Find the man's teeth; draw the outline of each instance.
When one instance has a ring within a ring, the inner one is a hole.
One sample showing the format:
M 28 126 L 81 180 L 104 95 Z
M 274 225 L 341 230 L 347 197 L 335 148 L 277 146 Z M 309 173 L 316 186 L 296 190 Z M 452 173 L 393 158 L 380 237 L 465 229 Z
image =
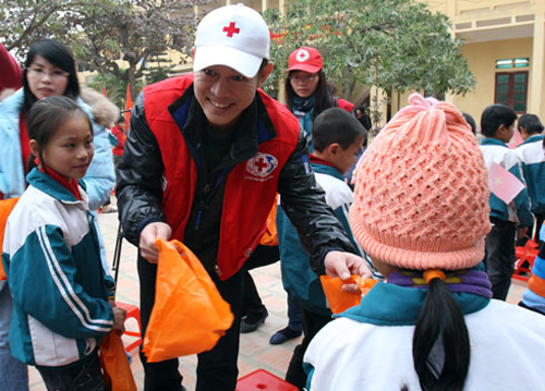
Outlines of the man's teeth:
M 223 104 L 216 102 L 215 102 L 211 100 L 210 103 L 211 101 L 211 103 L 214 107 L 222 109 L 225 108 L 229 107 L 230 104 Z

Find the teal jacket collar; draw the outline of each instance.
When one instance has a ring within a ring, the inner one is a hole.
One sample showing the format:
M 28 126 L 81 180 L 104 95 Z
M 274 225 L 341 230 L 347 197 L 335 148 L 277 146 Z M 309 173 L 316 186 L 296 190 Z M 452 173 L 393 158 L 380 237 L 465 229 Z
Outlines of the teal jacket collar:
M 76 204 L 83 202 L 76 199 L 74 195 L 67 189 L 57 181 L 50 176 L 44 173 L 37 168 L 30 171 L 26 178 L 29 184 L 33 186 L 54 198 L 64 203 Z M 82 180 L 78 180 L 78 185 L 85 190 L 85 185 Z
M 359 322 L 385 326 L 402 326 L 415 325 L 417 319 L 425 299 L 428 290 L 404 287 L 379 281 L 363 298 L 359 306 L 353 307 L 342 313 L 335 316 L 349 318 Z M 467 293 L 457 293 L 453 292 L 452 294 L 465 315 L 476 312 L 486 307 L 491 299 L 478 295 Z
M 500 140 L 493 138 L 485 138 L 481 141 L 481 145 L 497 145 L 502 146 L 506 148 L 509 148 L 509 146 L 504 142 Z

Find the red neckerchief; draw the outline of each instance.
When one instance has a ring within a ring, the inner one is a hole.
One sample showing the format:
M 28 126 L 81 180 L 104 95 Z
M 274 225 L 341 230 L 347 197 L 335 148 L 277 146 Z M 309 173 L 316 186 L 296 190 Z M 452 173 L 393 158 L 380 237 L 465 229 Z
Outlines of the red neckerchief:
M 76 199 L 80 201 L 82 200 L 78 185 L 77 179 L 70 179 L 64 176 L 45 166 L 45 170 L 40 165 L 39 170 L 48 175 L 59 183 L 69 191 Z
M 310 162 L 332 167 L 339 171 L 340 171 L 336 166 L 329 162 L 311 153 L 310 155 L 309 153 Z
M 20 118 L 19 127 L 20 129 L 19 136 L 22 154 L 23 167 L 25 175 L 28 173 L 28 168 L 30 156 L 29 138 L 25 120 L 25 114 L 21 111 Z

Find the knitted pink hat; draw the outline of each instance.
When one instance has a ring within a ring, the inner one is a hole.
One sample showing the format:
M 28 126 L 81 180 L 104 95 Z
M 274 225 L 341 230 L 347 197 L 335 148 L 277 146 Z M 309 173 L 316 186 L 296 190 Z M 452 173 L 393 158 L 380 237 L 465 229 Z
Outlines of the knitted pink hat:
M 355 199 L 350 211 L 350 222 L 356 238 L 364 249 L 372 256 L 385 263 L 401 268 L 423 270 L 434 268 L 454 270 L 475 266 L 484 259 L 484 236 L 490 231 L 488 199 L 489 195 L 487 170 L 477 143 L 469 127 L 458 110 L 450 104 L 432 99 L 424 99 L 420 94 L 412 94 L 409 99 L 410 105 L 398 112 L 376 138 L 365 153 L 358 164 L 355 183 Z

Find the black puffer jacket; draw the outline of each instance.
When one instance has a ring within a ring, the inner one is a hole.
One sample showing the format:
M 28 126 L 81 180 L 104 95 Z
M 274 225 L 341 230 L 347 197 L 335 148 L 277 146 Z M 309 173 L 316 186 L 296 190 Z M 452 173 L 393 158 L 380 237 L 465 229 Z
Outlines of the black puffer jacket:
M 147 224 L 157 221 L 165 222 L 166 218 L 161 208 L 163 160 L 158 143 L 148 124 L 144 110 L 144 92 L 137 99 L 131 115 L 130 128 L 122 160 L 119 169 L 120 173 L 117 189 L 118 204 L 120 208 L 120 217 L 126 237 L 131 243 L 138 245 L 140 233 Z M 311 255 L 311 265 L 318 274 L 324 274 L 324 256 L 331 250 L 355 252 L 342 227 L 325 201 L 324 192 L 316 181 L 308 160 L 302 156 L 308 155 L 303 134 L 301 131 L 298 144 L 281 171 L 278 186 L 282 206 L 300 234 L 304 247 Z M 215 264 L 220 237 L 219 232 L 219 224 L 225 187 L 221 184 L 213 195 L 207 198 L 206 220 L 198 233 L 188 231 L 194 228 L 188 223 L 185 230 L 184 241 L 196 254 L 208 270 Z M 171 107 L 187 106 L 189 114 L 184 124 L 177 123 L 190 149 L 199 145 L 203 130 L 196 111 L 200 110 L 190 87 Z M 235 137 L 227 162 L 236 163 L 247 160 L 257 153 L 256 129 L 250 129 L 241 137 Z M 256 94 L 256 100 L 242 116 L 258 116 L 262 123 L 266 124 L 271 137 L 276 137 L 276 131 L 273 127 L 259 94 Z M 190 220 L 195 216 L 199 195 L 209 183 L 218 179 L 212 175 L 203 180 L 200 172 Z M 256 123 L 251 121 L 245 123 Z

